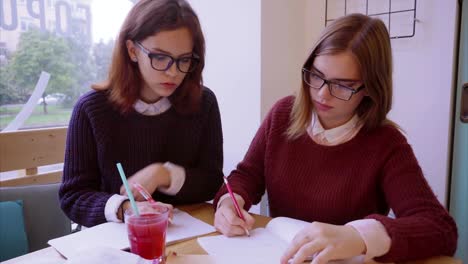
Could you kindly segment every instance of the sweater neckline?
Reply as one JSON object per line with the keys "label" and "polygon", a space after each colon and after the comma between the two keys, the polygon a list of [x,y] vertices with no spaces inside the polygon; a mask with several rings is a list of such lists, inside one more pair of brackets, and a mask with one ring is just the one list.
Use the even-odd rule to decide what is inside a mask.
{"label": "sweater neckline", "polygon": [[165,117],[169,115],[174,111],[175,111],[173,106],[170,107],[170,108],[163,112],[157,115],[147,115],[140,113],[134,109],[133,108],[129,116],[134,117],[139,119],[148,120],[156,120]]}
{"label": "sweater neckline", "polygon": [[327,150],[334,150],[342,148],[344,148],[357,144],[361,137],[365,136],[363,130],[365,130],[361,128],[355,136],[350,140],[340,144],[336,145],[323,145],[319,144],[312,139],[310,135],[306,132],[303,136],[307,137],[305,141],[309,144],[322,149]]}

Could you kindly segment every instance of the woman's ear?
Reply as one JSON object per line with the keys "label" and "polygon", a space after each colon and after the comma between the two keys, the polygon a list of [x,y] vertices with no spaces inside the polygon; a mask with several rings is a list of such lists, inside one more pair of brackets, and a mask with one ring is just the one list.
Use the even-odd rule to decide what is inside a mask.
{"label": "woman's ear", "polygon": [[126,42],[127,52],[129,56],[132,61],[136,62],[138,61],[136,52],[136,48],[133,41],[129,40],[126,40]]}

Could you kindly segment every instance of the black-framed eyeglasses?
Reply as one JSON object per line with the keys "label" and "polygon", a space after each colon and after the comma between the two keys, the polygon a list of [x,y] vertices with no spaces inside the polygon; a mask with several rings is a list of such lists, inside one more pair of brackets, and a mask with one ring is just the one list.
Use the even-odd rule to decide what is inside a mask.
{"label": "black-framed eyeglasses", "polygon": [[188,56],[184,56],[177,58],[171,56],[163,53],[153,53],[144,47],[140,42],[134,41],[135,45],[139,47],[149,58],[151,63],[152,68],[158,71],[167,71],[173,64],[175,62],[177,67],[180,72],[185,73],[189,73],[195,70],[199,62],[199,57],[195,54]]}
{"label": "black-framed eyeglasses", "polygon": [[364,84],[355,89],[351,87],[337,83],[333,81],[327,80],[316,74],[304,68],[302,69],[303,75],[303,79],[305,83],[314,89],[319,90],[326,84],[327,84],[330,94],[336,98],[347,101],[351,99],[352,96],[360,91],[364,88]]}

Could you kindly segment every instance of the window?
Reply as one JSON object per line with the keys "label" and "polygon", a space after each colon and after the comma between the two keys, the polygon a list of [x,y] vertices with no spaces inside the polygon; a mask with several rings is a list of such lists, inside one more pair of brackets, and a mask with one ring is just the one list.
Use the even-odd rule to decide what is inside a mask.
{"label": "window", "polygon": [[[134,3],[128,0],[103,1],[99,0],[64,0],[60,1],[44,0],[35,0],[30,11],[27,6],[27,1],[4,0],[0,2],[5,13],[0,19],[0,70],[0,130],[10,130],[67,125],[75,102],[81,95],[90,90],[90,84],[102,81],[106,78],[115,38],[126,15]],[[42,71],[49,72],[50,78],[43,92],[35,88]],[[24,118],[20,118],[20,110],[29,114]],[[114,12],[108,12],[110,4]]]}
{"label": "window", "polygon": [[7,54],[6,43],[4,42],[0,42],[0,67],[6,65],[6,60]]}

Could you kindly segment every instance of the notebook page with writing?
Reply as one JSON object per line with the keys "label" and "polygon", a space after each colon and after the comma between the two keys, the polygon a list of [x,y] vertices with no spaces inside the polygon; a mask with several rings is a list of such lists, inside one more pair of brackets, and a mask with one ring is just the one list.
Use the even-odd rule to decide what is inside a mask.
{"label": "notebook page with writing", "polygon": [[[55,248],[57,251],[67,258],[76,254],[81,251],[102,246],[119,249],[127,249],[130,247],[127,234],[126,224],[120,223],[109,222],[88,228],[76,233],[54,239],[48,241],[48,244]],[[210,233],[215,232],[214,227],[203,222],[191,216],[187,213],[176,209],[174,212],[173,223],[169,225],[166,236],[166,244],[172,244],[177,242],[183,240]]]}

